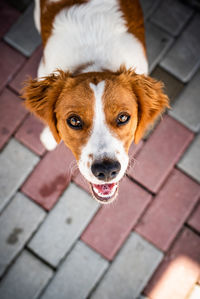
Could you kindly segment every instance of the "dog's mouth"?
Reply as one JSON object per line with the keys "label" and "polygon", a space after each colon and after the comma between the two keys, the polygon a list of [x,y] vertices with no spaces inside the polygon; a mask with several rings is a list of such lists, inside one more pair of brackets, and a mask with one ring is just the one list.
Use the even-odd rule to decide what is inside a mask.
{"label": "dog's mouth", "polygon": [[118,193],[118,183],[104,184],[94,184],[90,183],[93,197],[102,204],[108,204],[112,202],[116,197]]}

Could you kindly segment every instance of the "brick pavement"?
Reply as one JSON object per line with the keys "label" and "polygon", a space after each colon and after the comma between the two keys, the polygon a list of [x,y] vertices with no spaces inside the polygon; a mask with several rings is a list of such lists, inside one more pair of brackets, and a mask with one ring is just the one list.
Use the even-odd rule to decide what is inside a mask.
{"label": "brick pavement", "polygon": [[28,5],[30,1],[19,1],[16,9],[3,0],[0,5],[0,155],[0,299],[79,299],[89,298],[142,299],[200,299],[200,293],[200,119],[200,86],[199,82],[200,66],[200,41],[199,34],[200,12],[182,1],[141,0],[145,18],[149,63],[152,76],[164,82],[171,101],[172,108],[138,146],[132,145],[130,152],[131,163],[126,176],[122,181],[118,200],[110,206],[101,207],[90,197],[88,185],[78,171],[72,154],[62,143],[52,152],[46,152],[39,139],[43,124],[25,110],[19,97],[22,82],[28,75],[35,76],[42,51],[39,36],[33,26],[32,6]]}

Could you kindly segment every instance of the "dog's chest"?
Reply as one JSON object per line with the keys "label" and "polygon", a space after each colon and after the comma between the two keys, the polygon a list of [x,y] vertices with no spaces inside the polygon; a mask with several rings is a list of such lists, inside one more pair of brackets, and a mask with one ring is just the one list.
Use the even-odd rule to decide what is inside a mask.
{"label": "dog's chest", "polygon": [[39,70],[39,76],[47,75],[59,68],[63,70],[68,70],[72,72],[80,65],[89,63],[93,63],[84,71],[99,71],[102,69],[109,69],[116,72],[123,63],[128,68],[133,67],[138,74],[147,73],[147,62],[143,47],[140,41],[132,34],[128,33],[124,18],[117,0],[91,0],[83,5],[75,5],[67,9],[63,9],[54,19],[52,34],[48,40],[44,52],[45,64],[41,63]]}

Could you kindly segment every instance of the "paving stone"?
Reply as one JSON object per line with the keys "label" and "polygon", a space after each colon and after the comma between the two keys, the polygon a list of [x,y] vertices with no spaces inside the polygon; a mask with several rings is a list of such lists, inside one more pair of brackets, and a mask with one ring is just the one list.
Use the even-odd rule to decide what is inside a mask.
{"label": "paving stone", "polygon": [[193,11],[189,6],[184,4],[183,2],[176,0],[164,0],[166,1],[161,1],[160,4],[155,11],[151,17],[151,22],[152,22],[168,32],[170,34],[174,36],[176,36],[180,33],[184,26],[188,21],[191,17],[193,13]]}
{"label": "paving stone", "polygon": [[108,262],[82,242],[78,241],[76,245],[67,257],[59,269],[54,278],[46,290],[44,294],[40,299],[56,299],[54,298],[64,299],[68,298],[83,299],[87,297],[100,278],[108,267]]}
{"label": "paving stone", "polygon": [[188,84],[180,95],[179,97],[173,106],[171,112],[170,110],[169,114],[182,123],[191,130],[195,132],[199,132],[200,130],[200,99],[199,101],[200,86],[199,81],[200,83],[200,68],[199,70],[193,78]]}
{"label": "paving stone", "polygon": [[200,237],[188,229],[184,229],[184,230],[178,238],[174,244],[170,251],[165,257],[163,261],[153,276],[149,284],[144,292],[148,297],[155,299],[182,299],[187,297],[192,288],[196,282],[200,273],[200,267],[199,269],[200,259]]}
{"label": "paving stone", "polygon": [[24,107],[22,105],[22,101],[13,93],[7,89],[4,89],[1,95],[0,96],[0,107],[1,105],[0,114],[0,149],[4,148],[3,147],[20,124],[28,113]]}
{"label": "paving stone", "polygon": [[147,52],[149,67],[149,72],[150,74],[163,57],[172,44],[173,40],[173,38],[167,33],[149,22],[145,22],[145,32],[146,40]]}
{"label": "paving stone", "polygon": [[199,299],[200,297],[200,286],[199,285],[195,285],[195,286],[191,294],[188,298],[189,299]]}
{"label": "paving stone", "polygon": [[44,146],[43,145],[40,140],[40,135],[44,127],[43,123],[33,115],[29,115],[25,120],[15,135],[15,138],[21,142],[38,155],[42,156],[45,152],[46,151]]}
{"label": "paving stone", "polygon": [[5,0],[1,0],[0,5],[0,38],[7,32],[10,27],[17,19],[20,15],[20,13],[15,9],[11,6],[7,4]]}
{"label": "paving stone", "polygon": [[71,166],[74,161],[73,155],[69,149],[62,142],[54,151],[48,152],[36,167],[26,181],[22,188],[22,191],[36,202],[49,211],[53,207],[64,190],[67,187],[71,180]]}
{"label": "paving stone", "polygon": [[135,233],[131,233],[130,237],[121,250],[119,254],[114,261],[108,271],[105,275],[94,293],[90,298],[95,299],[102,298],[107,299],[122,298],[120,299],[129,298],[136,298],[141,292],[154,271],[156,269],[162,258],[163,254],[149,243],[137,234]]}
{"label": "paving stone", "polygon": [[98,208],[98,203],[94,200],[85,192],[73,184],[71,184],[64,193],[55,207],[51,212],[33,238],[29,244],[29,248],[53,266],[56,267],[64,256],[65,256],[87,225],[96,212]]}
{"label": "paving stone", "polygon": [[196,207],[194,211],[190,217],[188,221],[188,224],[192,227],[197,231],[200,232],[200,202],[197,207]]}
{"label": "paving stone", "polygon": [[13,265],[9,271],[0,284],[0,295],[1,299],[28,299],[26,298],[33,299],[38,298],[38,297],[52,276],[54,272],[48,266],[44,264],[30,253],[27,251],[25,249]]}
{"label": "paving stone", "polygon": [[9,1],[11,4],[13,6],[19,10],[22,11],[24,11],[27,6],[28,6],[31,1],[32,3],[32,0],[17,0],[19,1],[13,0],[9,0]]}
{"label": "paving stone", "polygon": [[33,4],[31,4],[26,10],[24,14],[20,16],[16,23],[15,23],[4,37],[4,38],[8,44],[15,48],[23,54],[28,57],[31,56],[34,51],[41,43],[41,39],[35,27],[33,19]]}
{"label": "paving stone", "polygon": [[167,181],[142,218],[136,228],[136,231],[141,235],[163,251],[167,251],[177,235],[181,228],[184,223],[190,214],[197,202],[200,196],[200,185],[199,185],[181,172],[175,169],[174,169]]}
{"label": "paving stone", "polygon": [[151,201],[151,196],[137,185],[129,180],[130,179],[126,178],[120,183],[119,191],[119,195],[116,201],[113,205],[107,206],[102,207],[92,220],[88,227],[86,229],[82,236],[82,240],[102,255],[109,260],[112,260],[128,236],[144,210]]}
{"label": "paving stone", "polygon": [[22,65],[25,61],[25,57],[7,45],[3,42],[0,42],[0,54],[1,52],[0,59],[0,71],[1,69],[0,76],[0,90],[3,89],[3,88],[16,72]]}
{"label": "paving stone", "polygon": [[37,156],[36,156],[23,146],[14,139],[11,139],[8,144],[4,148],[0,155],[0,191],[1,189],[0,196],[0,212],[24,181],[25,179],[32,170],[39,160]]}
{"label": "paving stone", "polygon": [[6,269],[16,256],[22,249],[25,244],[36,229],[43,220],[45,216],[45,212],[41,208],[36,205],[30,200],[20,193],[17,193],[11,202],[5,210],[0,217],[0,228],[1,226],[0,235],[0,278]]}
{"label": "paving stone", "polygon": [[176,41],[172,47],[164,58],[161,62],[160,65],[165,69],[171,73],[183,82],[185,83],[189,81],[200,66],[200,41],[199,37],[200,19],[200,15],[196,13],[196,15],[192,20],[187,27]]}
{"label": "paving stone", "polygon": [[140,0],[140,4],[141,4],[144,16],[145,20],[146,19],[151,15],[158,5],[160,1],[161,0]]}
{"label": "paving stone", "polygon": [[200,183],[200,150],[199,152],[200,146],[200,133],[195,139],[184,155],[181,159],[178,164],[178,167],[193,178],[198,182]]}
{"label": "paving stone", "polygon": [[[78,186],[84,190],[88,193],[91,194],[91,191],[90,186],[87,180],[81,175],[80,171],[76,168],[73,172],[72,179],[73,182]],[[77,162],[74,162],[74,166],[75,164]]]}
{"label": "paving stone", "polygon": [[33,54],[28,60],[26,63],[10,83],[9,86],[17,92],[20,93],[23,86],[24,81],[30,76],[34,79],[37,75],[37,71],[42,54],[42,48],[40,47],[38,47]]}
{"label": "paving stone", "polygon": [[137,156],[135,166],[128,171],[128,175],[132,177],[141,184],[154,193],[157,193],[163,183],[171,171],[174,166],[188,146],[193,138],[193,133],[172,118],[166,115],[160,123]]}
{"label": "paving stone", "polygon": [[177,97],[183,89],[184,85],[183,83],[178,80],[172,75],[167,72],[159,66],[157,66],[151,74],[152,77],[163,82],[165,87],[164,89],[170,100],[170,103],[172,103]]}

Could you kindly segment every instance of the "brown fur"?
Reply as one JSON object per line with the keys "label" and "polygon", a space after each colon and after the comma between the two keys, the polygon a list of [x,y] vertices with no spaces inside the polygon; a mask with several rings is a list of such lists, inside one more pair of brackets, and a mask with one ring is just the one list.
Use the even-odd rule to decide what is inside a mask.
{"label": "brown fur", "polygon": [[140,5],[139,0],[120,0],[119,3],[120,3],[120,7],[123,13],[123,15],[126,21],[126,25],[128,29],[128,32],[132,34],[136,37],[137,37],[142,44],[145,52],[146,54],[145,39],[143,13]]}
{"label": "brown fur", "polygon": [[30,79],[25,82],[26,87],[22,90],[23,98],[26,99],[25,104],[26,108],[29,110],[46,123],[50,128],[54,136],[55,140],[59,143],[61,139],[58,132],[56,125],[57,121],[55,113],[55,109],[57,98],[62,89],[64,84],[66,80],[69,76],[69,74],[59,70],[59,75],[52,74],[52,75],[46,77],[41,81],[34,80]]}
{"label": "brown fur", "polygon": [[[26,99],[25,103],[27,108],[41,118],[44,122],[48,124],[57,142],[62,138],[65,143],[73,152],[78,161],[82,148],[89,138],[93,123],[94,113],[94,95],[89,86],[91,82],[96,84],[105,79],[105,89],[103,97],[106,122],[112,133],[122,141],[127,152],[133,139],[138,143],[147,128],[168,105],[168,100],[167,96],[163,94],[161,83],[147,76],[142,75],[138,75],[133,71],[128,71],[122,68],[117,72],[113,73],[108,71],[100,73],[86,73],[75,76],[60,71],[58,75],[51,75],[40,81],[34,80],[29,80],[22,96]],[[74,130],[68,127],[65,120],[72,114],[76,114],[80,116],[84,122],[84,126],[82,130]],[[118,127],[116,124],[116,118],[120,112],[128,112],[131,116],[130,122],[123,126]]]}
{"label": "brown fur", "polygon": [[61,0],[58,2],[52,3],[48,1],[50,0],[42,0],[40,1],[41,15],[41,33],[43,44],[43,46],[45,46],[48,39],[51,35],[53,27],[53,22],[56,15],[64,8],[69,8],[74,5],[79,5],[84,4],[88,2],[88,0]]}
{"label": "brown fur", "polygon": [[[54,21],[55,17],[61,10],[65,8],[69,8],[74,5],[82,5],[90,1],[88,0],[61,0],[58,2],[52,3],[47,0],[41,0],[40,4],[41,12],[41,34],[44,47],[48,39],[51,35]],[[145,43],[144,26],[143,15],[139,0],[119,0],[119,5],[125,19],[127,27],[129,33],[134,34],[142,44],[145,51]]]}

